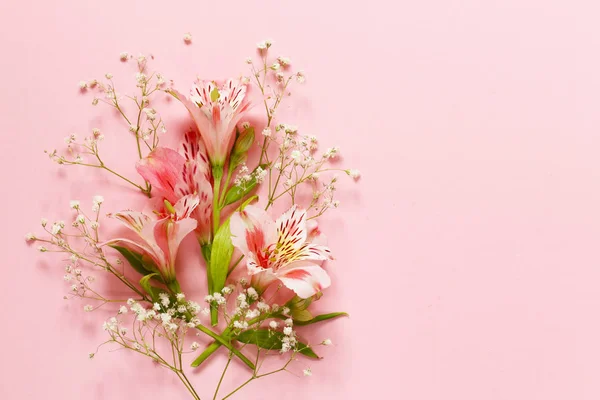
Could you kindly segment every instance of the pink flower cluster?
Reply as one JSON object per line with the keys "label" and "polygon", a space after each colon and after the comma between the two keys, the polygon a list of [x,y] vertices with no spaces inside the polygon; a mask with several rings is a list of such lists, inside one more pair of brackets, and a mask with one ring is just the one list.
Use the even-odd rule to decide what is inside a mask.
{"label": "pink flower cluster", "polygon": [[[251,76],[222,81],[200,80],[193,84],[187,96],[166,83],[161,75],[148,71],[148,57],[137,57],[136,85],[141,94],[133,97],[138,110],[137,118],[128,118],[122,106],[124,98],[115,91],[110,73],[104,82],[97,80],[79,85],[85,91],[97,90],[93,105],[98,104],[103,94],[105,103],[117,109],[127,122],[128,131],[134,136],[139,156],[135,163],[139,179],[130,179],[108,167],[102,159],[100,142],[104,136],[97,129],[81,143],[73,134],[66,141],[70,153],[77,153],[73,160],[55,150],[47,153],[59,164],[90,166],[103,169],[137,188],[148,198],[147,212],[125,210],[107,214],[131,230],[130,236],[99,238],[101,196],[94,200],[94,217],[86,216],[77,200],[70,203],[77,214],[72,224],[75,233],[66,233],[66,223],[58,222],[47,229],[47,220],[42,225],[48,237],[27,234],[27,240],[41,242],[40,251],[52,249],[69,255],[71,261],[64,279],[71,283],[71,296],[85,298],[107,304],[115,302],[99,293],[83,271],[84,266],[98,267],[114,275],[132,291],[132,296],[104,326],[114,343],[152,358],[178,375],[195,399],[200,397],[185,374],[181,361],[169,364],[153,345],[157,336],[168,340],[176,353],[182,354],[187,331],[192,328],[214,340],[191,365],[197,366],[222,347],[253,370],[252,379],[259,378],[258,365],[241,350],[252,344],[257,350],[256,360],[262,352],[275,351],[294,354],[281,370],[287,367],[296,354],[318,359],[310,344],[302,342],[293,328],[297,325],[308,325],[344,315],[337,312],[314,317],[309,308],[332,283],[323,263],[335,259],[316,221],[325,211],[340,206],[334,198],[339,171],[356,180],[361,175],[357,170],[336,168],[339,147],[331,147],[319,155],[317,136],[303,134],[296,126],[277,120],[277,109],[288,94],[292,82],[305,82],[302,71],[292,72],[290,58],[280,56],[270,59],[271,41],[258,43],[259,64],[250,59]],[[151,107],[152,95],[174,96],[188,111],[193,124],[175,149],[160,145],[159,137],[167,131],[158,111]],[[176,259],[183,239],[194,233],[204,260],[200,266],[185,265],[206,272],[208,288],[194,288],[178,279]],[[244,121],[248,110],[258,102],[267,114],[256,127]],[[127,313],[135,316],[140,331],[132,338],[121,322]],[[204,293],[207,309],[186,298],[182,286],[191,294]],[[126,262],[123,270],[111,262],[116,249]],[[283,202],[284,213],[273,216],[273,206]],[[72,239],[85,241],[85,249],[78,249]],[[134,57],[123,52],[120,58],[125,63]],[[85,311],[93,311],[99,305],[85,305]],[[185,34],[184,42],[191,45],[191,34]],[[195,341],[190,347],[194,352],[201,346]],[[310,367],[303,374],[311,376]],[[328,339],[319,344],[332,344]]]}

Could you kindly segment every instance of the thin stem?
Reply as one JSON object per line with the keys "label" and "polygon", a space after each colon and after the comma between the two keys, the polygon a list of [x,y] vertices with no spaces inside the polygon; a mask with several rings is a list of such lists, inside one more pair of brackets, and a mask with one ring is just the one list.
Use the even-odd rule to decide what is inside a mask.
{"label": "thin stem", "polygon": [[276,370],[270,371],[270,372],[258,375],[255,374],[237,388],[221,399],[221,400],[225,400],[230,397],[244,387],[254,380],[274,374],[280,372],[284,371],[291,362],[293,359],[293,357],[290,357],[290,358],[283,367]]}
{"label": "thin stem", "polygon": [[216,400],[218,393],[225,375],[230,364],[233,356],[234,355],[230,352],[227,363],[220,378],[213,397],[213,400]]}

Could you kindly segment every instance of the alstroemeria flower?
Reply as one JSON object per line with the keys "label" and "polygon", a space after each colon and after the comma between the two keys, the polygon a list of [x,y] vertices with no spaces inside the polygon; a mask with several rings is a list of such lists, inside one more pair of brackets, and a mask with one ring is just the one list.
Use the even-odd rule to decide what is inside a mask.
{"label": "alstroemeria flower", "polygon": [[198,195],[189,195],[181,198],[173,207],[176,213],[164,217],[150,216],[140,212],[130,211],[122,211],[111,215],[140,236],[135,240],[124,238],[117,238],[107,241],[104,245],[122,242],[135,246],[141,250],[152,259],[164,281],[167,283],[175,281],[175,261],[181,241],[196,228],[197,221],[189,217],[198,204]]}
{"label": "alstroemeria flower", "polygon": [[235,140],[235,127],[240,122],[243,113],[248,109],[249,105],[246,96],[247,84],[241,79],[230,79],[221,84],[214,81],[200,81],[192,87],[190,99],[172,88],[171,93],[185,105],[195,122],[206,147],[212,166],[223,166]]}
{"label": "alstroemeria flower", "polygon": [[203,143],[194,131],[190,131],[185,136],[185,140],[183,144],[183,155],[174,150],[162,147],[158,147],[137,163],[136,168],[139,174],[152,185],[155,190],[173,205],[186,195],[197,194],[199,203],[192,215],[198,222],[196,232],[201,244],[210,242],[213,192],[211,181],[211,174]]}
{"label": "alstroemeria flower", "polygon": [[245,255],[248,272],[253,276],[252,281],[258,290],[263,291],[274,281],[278,280],[302,298],[307,298],[319,292],[330,285],[330,279],[327,273],[319,264],[323,261],[331,258],[330,250],[324,245],[307,242],[308,236],[306,211],[294,206],[274,222],[262,208],[249,205],[244,210],[233,214],[230,221],[233,245]]}

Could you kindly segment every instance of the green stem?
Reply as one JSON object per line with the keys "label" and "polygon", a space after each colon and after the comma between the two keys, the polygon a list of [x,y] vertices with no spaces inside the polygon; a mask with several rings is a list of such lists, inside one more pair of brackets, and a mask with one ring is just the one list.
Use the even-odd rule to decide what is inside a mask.
{"label": "green stem", "polygon": [[224,207],[225,197],[232,176],[233,168],[231,168],[231,164],[228,169],[226,178],[224,186],[224,190],[223,190],[219,200],[219,208],[220,208]]}
{"label": "green stem", "polygon": [[228,348],[233,354],[239,358],[250,368],[254,370],[255,367],[253,363],[237,349],[233,345],[211,330],[202,325],[197,325],[196,328],[216,340],[219,344],[224,346]]}
{"label": "green stem", "polygon": [[[191,365],[194,367],[197,367],[207,359],[215,352],[219,349],[223,342],[230,344],[222,338],[232,339],[230,337],[233,328],[232,326],[233,320],[228,327],[224,329],[219,338],[223,340],[217,340],[209,345],[200,355],[200,356],[195,359]],[[248,321],[249,325],[252,325],[258,322],[261,322],[266,319],[274,317],[277,314],[265,314]],[[249,365],[248,363],[245,364]]]}
{"label": "green stem", "polygon": [[223,165],[213,165],[212,169],[214,181],[213,196],[213,238],[216,233],[219,227],[220,223],[220,211],[219,204],[220,194],[221,180],[223,176]]}

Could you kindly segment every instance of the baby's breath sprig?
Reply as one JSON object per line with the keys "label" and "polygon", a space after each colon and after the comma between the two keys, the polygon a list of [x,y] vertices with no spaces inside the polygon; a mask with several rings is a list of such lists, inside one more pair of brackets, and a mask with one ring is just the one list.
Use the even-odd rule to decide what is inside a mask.
{"label": "baby's breath sprig", "polygon": [[[95,96],[92,101],[93,106],[101,102],[115,109],[125,122],[130,133],[134,135],[139,159],[144,157],[145,151],[150,152],[158,146],[160,135],[167,131],[160,115],[151,106],[151,99],[154,94],[164,89],[166,82],[162,75],[156,72],[148,72],[148,63],[152,56],[139,55],[136,59],[136,67],[135,80],[139,93],[133,96],[127,95],[122,96],[118,93],[111,73],[106,73],[103,80],[82,81],[79,86],[83,91],[91,90],[102,96]],[[116,176],[150,196],[151,188],[149,183],[138,184],[107,166],[100,155],[99,142],[104,139],[104,134],[98,129],[93,129],[90,136],[85,137],[83,141],[78,141],[75,133],[64,138],[67,145],[67,154],[59,154],[57,150],[45,151],[51,159],[61,165],[78,165],[102,169]],[[124,100],[130,100],[135,106],[137,113],[132,117],[128,115],[123,105]],[[124,51],[120,56],[121,61],[126,62],[134,58]],[[89,156],[91,161],[85,160]]]}
{"label": "baby's breath sprig", "polygon": [[[329,182],[318,184],[321,174],[334,171],[342,172],[356,180],[360,177],[360,171],[353,169],[348,170],[336,168],[330,164],[339,156],[339,147],[330,147],[321,156],[317,156],[318,140],[315,135],[299,135],[297,126],[281,123],[274,125],[276,111],[285,97],[291,95],[289,88],[291,82],[303,83],[306,79],[303,72],[291,72],[291,62],[289,58],[281,56],[274,58],[270,57],[272,42],[267,40],[257,43],[260,59],[260,66],[256,66],[252,58],[247,59],[255,82],[263,96],[263,102],[266,114],[266,125],[262,131],[263,137],[259,165],[265,164],[266,168],[259,167],[260,181],[266,180],[268,184],[268,197],[266,209],[273,205],[275,201],[285,195],[289,195],[293,204],[297,202],[298,187],[306,183],[312,185],[312,198],[306,209],[314,211],[310,218],[317,218],[330,209],[339,207],[340,202],[334,199],[335,184],[337,177],[330,178]],[[241,166],[235,184],[243,189],[246,182],[252,181],[253,176],[248,171],[247,167]]]}

